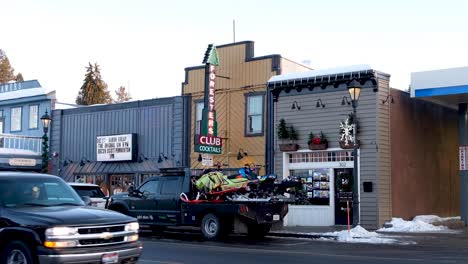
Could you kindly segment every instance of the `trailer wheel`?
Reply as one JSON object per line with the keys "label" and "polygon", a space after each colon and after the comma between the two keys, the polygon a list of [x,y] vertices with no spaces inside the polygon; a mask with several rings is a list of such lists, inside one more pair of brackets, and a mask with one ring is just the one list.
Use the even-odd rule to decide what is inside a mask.
{"label": "trailer wheel", "polygon": [[249,225],[248,226],[248,236],[254,238],[262,238],[266,236],[269,233],[272,226],[271,224],[251,224]]}
{"label": "trailer wheel", "polygon": [[218,216],[214,215],[216,214],[209,213],[204,216],[201,223],[201,230],[203,235],[206,239],[211,240],[218,239],[222,234],[222,225]]}

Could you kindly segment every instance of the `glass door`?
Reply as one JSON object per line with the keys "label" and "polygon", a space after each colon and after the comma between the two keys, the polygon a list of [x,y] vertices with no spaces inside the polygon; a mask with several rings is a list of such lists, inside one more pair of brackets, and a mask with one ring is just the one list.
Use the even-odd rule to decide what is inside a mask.
{"label": "glass door", "polygon": [[348,225],[348,208],[350,212],[349,214],[350,224],[352,223],[352,200],[353,194],[352,192],[353,178],[352,174],[354,169],[350,168],[344,168],[340,169],[335,169],[335,225]]}

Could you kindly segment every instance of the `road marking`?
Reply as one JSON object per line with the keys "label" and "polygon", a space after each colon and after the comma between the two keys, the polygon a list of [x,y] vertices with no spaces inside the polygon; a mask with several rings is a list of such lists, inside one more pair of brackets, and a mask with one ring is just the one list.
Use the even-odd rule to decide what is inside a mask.
{"label": "road marking", "polygon": [[141,257],[138,261],[138,263],[150,263],[167,264],[184,264],[181,262],[165,261],[151,260],[145,259],[141,259]]}

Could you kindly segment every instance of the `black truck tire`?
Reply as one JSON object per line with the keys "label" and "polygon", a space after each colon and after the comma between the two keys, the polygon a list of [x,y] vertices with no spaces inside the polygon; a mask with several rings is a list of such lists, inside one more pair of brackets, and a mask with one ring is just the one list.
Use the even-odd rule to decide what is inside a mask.
{"label": "black truck tire", "polygon": [[271,224],[251,224],[249,225],[248,226],[248,236],[254,238],[262,238],[266,236],[269,233],[272,226]]}
{"label": "black truck tire", "polygon": [[36,262],[31,253],[31,249],[24,243],[20,241],[16,240],[12,241],[6,245],[1,253],[1,263],[5,263],[5,264],[9,263],[30,264],[35,264]]}
{"label": "black truck tire", "polygon": [[223,233],[223,227],[218,216],[214,215],[216,214],[209,213],[204,216],[201,223],[201,230],[204,237],[209,240],[213,240],[217,239],[221,237]]}

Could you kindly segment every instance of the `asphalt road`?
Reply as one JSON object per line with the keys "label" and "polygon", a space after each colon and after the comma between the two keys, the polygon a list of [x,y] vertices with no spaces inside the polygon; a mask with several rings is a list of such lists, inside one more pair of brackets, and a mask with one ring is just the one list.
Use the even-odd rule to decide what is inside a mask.
{"label": "asphalt road", "polygon": [[318,239],[309,239],[269,237],[259,240],[252,240],[242,236],[232,236],[220,242],[204,241],[200,235],[192,233],[165,233],[161,235],[143,234],[141,239],[144,244],[143,253],[138,263],[149,264],[214,263],[230,264],[263,263],[312,263],[316,264],[349,263],[369,264],[420,263],[428,264],[439,263],[468,263],[468,239],[464,236],[443,235],[407,237],[402,238],[402,242],[408,242],[413,243],[408,245],[396,244],[385,245],[379,244],[364,244],[342,243],[334,241],[326,241]]}

